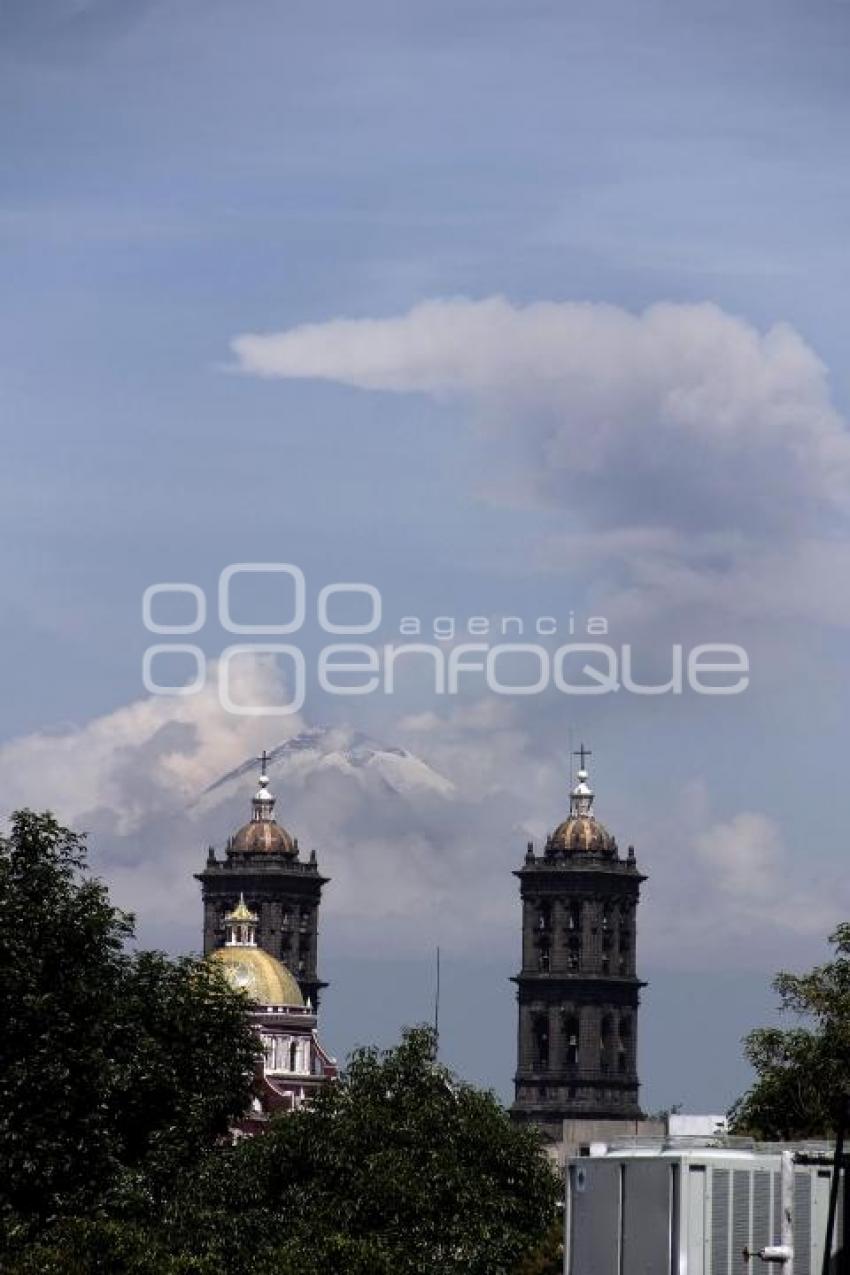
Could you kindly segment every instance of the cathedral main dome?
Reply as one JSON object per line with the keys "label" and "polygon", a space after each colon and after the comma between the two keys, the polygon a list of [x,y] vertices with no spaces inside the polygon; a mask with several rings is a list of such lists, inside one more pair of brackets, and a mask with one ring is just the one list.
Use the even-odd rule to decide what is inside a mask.
{"label": "cathedral main dome", "polygon": [[220,948],[211,954],[209,959],[222,966],[228,982],[235,988],[246,992],[254,1003],[266,1006],[304,1006],[303,996],[295,978],[283,964],[262,949],[242,946]]}
{"label": "cathedral main dome", "polygon": [[222,966],[227,980],[234,988],[245,992],[254,1003],[264,1006],[304,1006],[304,1000],[297,981],[284,964],[256,944],[257,915],[248,908],[243,895],[237,905],[225,918],[226,939],[225,945],[211,953],[208,959]]}

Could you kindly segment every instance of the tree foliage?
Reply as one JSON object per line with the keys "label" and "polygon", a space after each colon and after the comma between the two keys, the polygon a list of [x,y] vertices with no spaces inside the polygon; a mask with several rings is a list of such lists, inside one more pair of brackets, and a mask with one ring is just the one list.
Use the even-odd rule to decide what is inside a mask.
{"label": "tree foliage", "polygon": [[231,991],[215,966],[128,949],[133,919],[111,906],[104,886],[86,874],[83,842],[51,817],[24,811],[14,817],[10,836],[0,841],[0,1264],[11,1275],[273,1275],[335,1271],[343,1275],[504,1275],[556,1270],[560,1237],[555,1225],[560,1182],[534,1132],[513,1124],[494,1096],[459,1082],[437,1059],[433,1033],[427,1028],[409,1030],[394,1050],[358,1049],[338,1082],[323,1090],[310,1108],[275,1118],[261,1136],[233,1143],[224,1134],[247,1107],[258,1046],[240,995]]}
{"label": "tree foliage", "polygon": [[563,1275],[564,1267],[564,1222],[562,1217],[558,1217],[552,1224],[546,1234],[537,1246],[529,1251],[516,1270],[515,1275]]}
{"label": "tree foliage", "polygon": [[103,884],[85,873],[85,842],[48,815],[22,811],[14,815],[10,835],[0,840],[0,1217],[7,1234],[34,1228],[50,1219],[118,1207],[149,1207],[168,1189],[177,1169],[192,1163],[223,1134],[248,1102],[257,1041],[246,1019],[244,1001],[209,964],[191,959],[172,961],[160,953],[127,951],[133,935],[133,918],[112,906]]}
{"label": "tree foliage", "polygon": [[561,1228],[555,1217],[560,1182],[533,1132],[514,1126],[493,1096],[460,1083],[435,1061],[433,1033],[415,1028],[393,1050],[358,1049],[339,1082],[321,1093],[313,1106],[275,1119],[263,1135],[209,1151],[194,1168],[175,1177],[173,1196],[141,1225],[138,1220],[71,1219],[48,1229],[42,1241],[21,1255],[12,1275],[71,1275],[118,1271],[133,1275],[269,1275],[336,1273],[343,1275],[552,1275],[561,1267]]}
{"label": "tree foliage", "polygon": [[772,983],[779,996],[781,1009],[803,1021],[791,1029],[767,1028],[754,1030],[745,1038],[745,1054],[757,1074],[753,1087],[733,1106],[730,1116],[733,1131],[765,1139],[787,1140],[826,1135],[835,1128],[838,1113],[850,1093],[850,924],[841,924],[829,938],[835,953],[832,960],[801,976],[782,971]]}
{"label": "tree foliage", "polygon": [[534,1133],[515,1126],[493,1096],[457,1081],[435,1058],[433,1033],[425,1027],[406,1031],[398,1048],[381,1052],[372,1048],[355,1051],[340,1081],[322,1092],[312,1108],[280,1118],[263,1136],[205,1160],[169,1223],[191,1251],[204,1239],[224,1257],[241,1234],[257,1237],[256,1264],[244,1270],[361,1271],[394,1273],[439,1272],[445,1275],[491,1275],[511,1271],[541,1240],[553,1221],[559,1182]]}

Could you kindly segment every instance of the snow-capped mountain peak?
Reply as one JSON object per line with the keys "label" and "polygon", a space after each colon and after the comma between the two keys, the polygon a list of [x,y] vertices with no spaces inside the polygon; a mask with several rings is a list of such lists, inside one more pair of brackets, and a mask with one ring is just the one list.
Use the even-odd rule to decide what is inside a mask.
{"label": "snow-capped mountain peak", "polygon": [[[421,758],[403,748],[378,742],[361,733],[332,728],[308,728],[277,745],[268,751],[267,768],[272,790],[283,796],[288,786],[301,786],[315,776],[331,773],[346,777],[365,789],[387,789],[404,797],[429,796],[451,797],[456,790],[453,783]],[[257,758],[250,758],[214,782],[207,788],[197,804],[201,806],[215,805],[240,791],[247,791],[249,777],[257,773]]]}

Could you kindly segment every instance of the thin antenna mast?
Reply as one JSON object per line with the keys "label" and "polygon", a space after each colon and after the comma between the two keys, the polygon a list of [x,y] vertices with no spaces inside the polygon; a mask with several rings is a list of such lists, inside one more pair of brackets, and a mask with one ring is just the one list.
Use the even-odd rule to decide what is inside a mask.
{"label": "thin antenna mast", "polygon": [[435,997],[434,1026],[436,1041],[436,1047],[439,1048],[439,1018],[440,996],[440,946],[436,947],[436,974]]}

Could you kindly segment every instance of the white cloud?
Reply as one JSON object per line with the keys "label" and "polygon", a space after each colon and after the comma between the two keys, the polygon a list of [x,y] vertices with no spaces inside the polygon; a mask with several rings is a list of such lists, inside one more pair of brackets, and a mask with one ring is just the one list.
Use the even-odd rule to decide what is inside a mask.
{"label": "white cloud", "polygon": [[667,965],[675,959],[685,968],[773,969],[808,963],[821,956],[827,934],[846,913],[850,900],[843,874],[830,868],[828,863],[813,864],[799,849],[792,853],[781,825],[761,811],[737,811],[717,820],[705,783],[695,780],[671,798],[665,809],[642,818],[641,843],[647,846],[650,881],[643,910],[642,929],[644,950],[653,964]]}
{"label": "white cloud", "polygon": [[[835,585],[850,576],[850,539],[802,537],[792,539],[756,538],[727,533],[685,536],[663,528],[625,527],[597,533],[569,532],[546,538],[536,548],[536,562],[548,570],[568,566],[594,584],[595,607],[612,621],[643,622],[685,610],[700,616],[732,613],[743,622],[802,621],[817,625],[850,627],[850,592]],[[628,571],[619,570],[625,561]]]}
{"label": "white cloud", "polygon": [[827,624],[849,624],[850,611],[832,582],[849,555],[846,517],[850,509],[850,435],[830,399],[826,369],[795,330],[781,323],[764,332],[713,304],[656,304],[637,315],[612,305],[545,302],[516,307],[500,296],[478,301],[460,298],[422,302],[404,315],[383,319],[338,319],[268,334],[238,336],[232,345],[242,371],[268,377],[325,379],[369,390],[422,393],[465,403],[480,434],[488,466],[500,455],[505,471],[490,478],[489,495],[563,508],[564,534],[538,547],[537,562],[594,572],[594,586],[609,606],[627,615],[658,614],[658,601],[702,614],[724,612],[747,618],[803,617]]}
{"label": "white cloud", "polygon": [[[145,697],[79,726],[24,736],[0,745],[0,786],[8,810],[28,805],[37,809],[52,808],[65,822],[83,824],[93,812],[112,812],[116,833],[129,834],[161,811],[170,811],[199,792],[212,779],[249,756],[261,741],[256,718],[227,714],[219,704],[214,664],[205,688],[199,694],[183,697]],[[267,656],[241,660],[233,665],[233,693],[238,702],[273,703],[283,700],[277,670]],[[276,719],[277,739],[301,729],[301,719],[294,717]]]}
{"label": "white cloud", "polygon": [[[793,328],[780,323],[765,333],[714,305],[655,304],[638,316],[613,305],[541,302],[522,307],[495,296],[485,300],[450,299],[423,302],[404,315],[386,319],[333,320],[264,335],[241,335],[232,342],[241,370],[269,377],[325,379],[371,390],[412,391],[471,399],[484,417],[483,425],[509,422],[525,436],[539,488],[553,501],[591,512],[597,525],[619,524],[631,509],[653,523],[721,528],[751,525],[754,516],[781,524],[798,522],[823,501],[847,510],[850,499],[850,439],[830,402],[824,366]],[[784,498],[785,508],[770,507],[773,498]]]}
{"label": "white cloud", "polygon": [[[292,764],[277,787],[279,817],[332,878],[324,909],[323,941],[340,954],[420,955],[438,941],[451,950],[488,956],[516,951],[520,909],[512,871],[520,864],[528,837],[538,846],[567,809],[567,758],[549,755],[515,703],[488,699],[455,705],[444,715],[420,713],[387,725],[387,741],[408,746],[451,784],[419,784],[395,790],[383,782],[381,766],[330,764],[352,740],[347,727],[321,733],[326,757],[310,768]],[[300,720],[278,719],[273,740],[267,723],[222,713],[215,698],[206,694],[181,700],[143,699],[58,736],[44,733],[9,742],[0,752],[0,786],[10,807],[26,802],[38,808],[51,807],[63,821],[90,830],[94,868],[107,879],[119,904],[137,911],[143,941],[191,949],[200,943],[200,901],[193,873],[201,868],[209,842],[219,846],[248,815],[251,777],[234,778],[197,801],[199,792],[253,755],[304,727]],[[767,969],[805,957],[848,906],[846,887],[788,852],[781,830],[761,812],[734,811],[715,818],[705,785],[696,782],[658,807],[626,810],[616,793],[601,793],[600,816],[625,841],[637,841],[639,865],[651,875],[641,910],[641,960],[652,965],[703,967],[716,964]],[[255,695],[279,696],[275,670],[262,660],[244,671]]]}
{"label": "white cloud", "polygon": [[750,812],[742,812],[723,822],[714,825],[696,838],[696,848],[704,863],[713,873],[718,887],[738,899],[759,900],[773,896],[776,870],[781,866],[783,851],[779,830],[774,821],[761,814]]}
{"label": "white cloud", "polygon": [[[543,772],[529,750],[529,736],[513,727],[510,713],[483,705],[459,710],[456,721],[436,723],[424,751],[435,772],[390,752],[379,766],[348,767],[338,758],[354,733],[344,726],[325,732],[326,753],[306,769],[294,762],[278,795],[278,816],[308,850],[315,846],[333,882],[324,911],[336,950],[421,952],[424,930],[462,949],[493,939],[481,918],[500,911],[508,943],[513,936],[514,884],[509,872],[524,846],[516,794]],[[53,733],[46,731],[11,740],[0,749],[0,790],[4,795],[4,815],[21,805],[53,810],[61,821],[89,833],[92,866],[110,884],[116,903],[137,912],[142,940],[172,947],[197,947],[200,940],[200,900],[193,874],[201,868],[209,843],[219,846],[248,817],[252,780],[247,775],[204,794],[206,788],[266,746],[273,747],[306,728],[300,716],[259,720],[227,714],[218,703],[213,665],[207,690],[186,698],[145,697],[91,721]],[[240,662],[236,700],[271,704],[284,698],[274,665],[262,657]],[[422,718],[390,733],[392,744],[421,742]],[[398,785],[394,766],[433,781]],[[488,888],[481,888],[484,864]]]}

